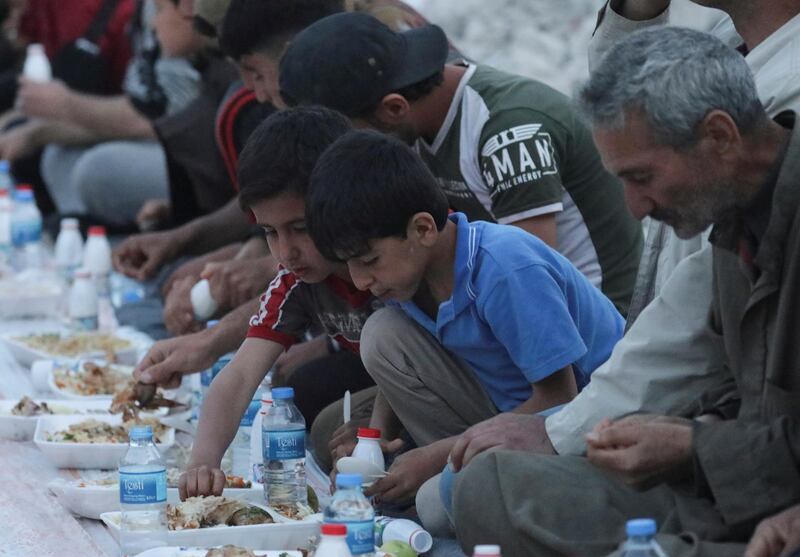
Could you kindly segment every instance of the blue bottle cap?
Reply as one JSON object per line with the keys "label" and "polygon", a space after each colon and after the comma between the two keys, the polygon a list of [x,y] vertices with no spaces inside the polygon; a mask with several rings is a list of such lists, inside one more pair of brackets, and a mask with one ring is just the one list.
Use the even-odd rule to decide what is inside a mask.
{"label": "blue bottle cap", "polygon": [[206,324],[206,328],[210,328],[216,326],[219,322],[219,320],[208,320]]}
{"label": "blue bottle cap", "polygon": [[656,534],[656,524],[655,520],[647,518],[649,519],[639,519],[629,520],[626,524],[626,533],[628,537],[637,536],[652,536]]}
{"label": "blue bottle cap", "polygon": [[279,387],[272,390],[272,394],[273,400],[288,400],[294,398],[294,389],[291,387]]}
{"label": "blue bottle cap", "polygon": [[129,433],[130,440],[147,440],[152,438],[152,430],[151,426],[138,426],[132,428]]}
{"label": "blue bottle cap", "polygon": [[142,295],[138,292],[134,291],[125,291],[122,296],[122,300],[123,304],[131,304],[141,302],[143,299]]}
{"label": "blue bottle cap", "polygon": [[8,173],[10,170],[10,165],[8,160],[0,160],[0,172]]}
{"label": "blue bottle cap", "polygon": [[336,479],[336,487],[360,487],[362,483],[362,474],[343,474],[337,474]]}
{"label": "blue bottle cap", "polygon": [[15,192],[15,200],[23,202],[32,201],[34,197],[33,191],[29,189],[17,189]]}

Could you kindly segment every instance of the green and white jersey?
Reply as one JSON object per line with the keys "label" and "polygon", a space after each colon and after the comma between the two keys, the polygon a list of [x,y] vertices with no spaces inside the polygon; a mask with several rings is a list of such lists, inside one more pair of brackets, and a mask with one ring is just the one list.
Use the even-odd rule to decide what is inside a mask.
{"label": "green and white jersey", "polygon": [[642,246],[642,228],[626,209],[621,183],[604,169],[589,130],[567,97],[540,82],[487,67],[470,65],[461,79],[444,122],[432,144],[419,139],[417,149],[446,193],[453,209],[466,213],[470,220],[487,220],[509,225],[532,217],[554,213],[557,230],[558,251],[566,257],[625,314],[632,294]]}

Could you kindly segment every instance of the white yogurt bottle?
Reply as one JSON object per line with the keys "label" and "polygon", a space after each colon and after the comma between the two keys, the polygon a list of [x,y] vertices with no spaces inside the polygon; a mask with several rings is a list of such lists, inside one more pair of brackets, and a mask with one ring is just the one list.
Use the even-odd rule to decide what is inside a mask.
{"label": "white yogurt bottle", "polygon": [[111,248],[106,235],[105,227],[101,226],[91,226],[88,230],[88,236],[84,252],[83,267],[96,277],[104,276],[108,277],[112,270]]}
{"label": "white yogurt bottle", "polygon": [[27,46],[26,58],[23,67],[23,74],[28,80],[39,82],[48,82],[52,80],[52,73],[51,66],[45,52],[43,45],[38,43],[34,43]]}
{"label": "white yogurt bottle", "polygon": [[321,529],[321,541],[314,554],[315,557],[353,557],[346,540],[347,532],[347,526],[344,524],[322,524]]}
{"label": "white yogurt bottle", "polygon": [[94,279],[89,271],[84,268],[76,270],[74,277],[74,281],[69,294],[69,316],[72,323],[75,328],[81,330],[97,330],[98,326],[98,297]]}
{"label": "white yogurt bottle", "polygon": [[55,246],[55,259],[57,268],[64,278],[70,280],[73,272],[80,266],[83,260],[83,239],[80,233],[78,220],[74,218],[63,218],[60,224],[60,231],[57,238]]}
{"label": "white yogurt bottle", "polygon": [[381,431],[378,429],[361,427],[357,431],[357,443],[351,457],[370,462],[380,468],[381,472],[385,470],[385,460],[380,445]]}
{"label": "white yogurt bottle", "polygon": [[195,318],[200,322],[204,322],[214,315],[218,308],[218,304],[211,295],[209,281],[206,279],[202,279],[193,286],[190,292],[190,298]]}

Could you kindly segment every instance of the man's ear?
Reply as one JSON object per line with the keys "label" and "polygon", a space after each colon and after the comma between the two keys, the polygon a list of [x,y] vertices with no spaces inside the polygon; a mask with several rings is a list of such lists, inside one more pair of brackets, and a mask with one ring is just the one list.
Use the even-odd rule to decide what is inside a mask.
{"label": "man's ear", "polygon": [[395,127],[406,122],[411,110],[409,102],[403,96],[396,93],[392,93],[383,97],[374,113],[374,118],[383,124],[391,127]]}
{"label": "man's ear", "polygon": [[437,228],[436,223],[432,215],[427,212],[420,212],[413,215],[409,220],[407,228],[407,238],[414,239],[420,244],[427,247],[432,246],[437,240],[439,232]]}
{"label": "man's ear", "polygon": [[711,110],[706,116],[698,127],[698,135],[701,146],[704,151],[717,157],[725,158],[735,155],[742,146],[743,140],[737,125],[733,119],[727,112],[720,110]]}

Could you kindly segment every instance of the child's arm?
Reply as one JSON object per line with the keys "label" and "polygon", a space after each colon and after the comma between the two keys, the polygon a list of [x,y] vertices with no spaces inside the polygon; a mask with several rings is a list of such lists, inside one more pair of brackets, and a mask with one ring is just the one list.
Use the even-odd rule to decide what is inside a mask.
{"label": "child's arm", "polygon": [[533,392],[532,396],[511,411],[515,413],[533,414],[570,402],[578,393],[572,366],[568,365],[537,382],[532,384]]}
{"label": "child's arm", "polygon": [[201,408],[201,416],[190,460],[186,471],[181,477],[179,486],[181,498],[202,495],[220,494],[224,485],[224,481],[220,484],[221,473],[219,467],[224,452],[234,437],[242,417],[262,379],[284,348],[280,343],[258,338],[247,338],[234,358],[213,381]]}

